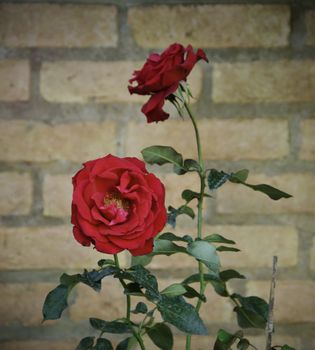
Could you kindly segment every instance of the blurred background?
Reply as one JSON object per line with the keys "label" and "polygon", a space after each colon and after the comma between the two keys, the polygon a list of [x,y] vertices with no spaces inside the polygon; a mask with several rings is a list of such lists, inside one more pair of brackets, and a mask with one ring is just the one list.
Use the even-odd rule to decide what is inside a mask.
{"label": "blurred background", "polygon": [[[221,252],[223,268],[234,267],[247,276],[247,280],[231,285],[235,290],[268,298],[272,256],[279,255],[279,268],[275,307],[276,330],[275,343],[286,343],[302,350],[314,350],[315,300],[315,173],[315,1],[185,0],[140,0],[120,1],[108,0],[82,1],[27,1],[1,2],[0,7],[0,237],[1,247],[0,270],[0,349],[5,350],[73,350],[80,338],[93,334],[86,319],[90,316],[110,319],[121,316],[125,307],[121,289],[110,278],[104,281],[101,296],[83,285],[77,288],[70,299],[72,304],[59,321],[42,324],[41,308],[47,292],[56,286],[61,272],[76,273],[87,267],[95,267],[98,259],[104,256],[75,242],[72,236],[70,223],[71,178],[84,161],[110,153],[120,156],[140,156],[140,149],[154,144],[171,145],[187,157],[194,157],[196,153],[192,128],[188,119],[181,120],[173,111],[168,121],[148,125],[140,110],[147,97],[129,96],[127,84],[134,69],[141,67],[149,52],[161,51],[174,41],[204,48],[211,63],[199,62],[189,79],[195,99],[193,109],[198,118],[207,166],[227,171],[250,169],[249,183],[266,182],[292,194],[295,198],[273,202],[262,194],[231,184],[222,187],[207,201],[205,234],[218,233],[236,241],[241,253]],[[236,320],[229,301],[217,295],[208,287],[208,305],[203,308],[202,315],[209,327],[210,337],[193,337],[193,350],[212,349],[212,342],[219,327],[237,330]],[[158,274],[161,287],[195,272],[196,264],[190,259],[177,255],[169,258],[155,258],[149,267]],[[191,175],[177,176],[167,167],[151,168],[166,184],[167,204],[181,205],[180,194],[184,188],[198,189],[197,179]],[[194,221],[180,219],[177,234],[195,234]],[[250,332],[258,349],[265,349],[263,332]],[[175,350],[184,349],[184,335],[177,333]],[[124,264],[129,264],[129,254],[120,254]]]}

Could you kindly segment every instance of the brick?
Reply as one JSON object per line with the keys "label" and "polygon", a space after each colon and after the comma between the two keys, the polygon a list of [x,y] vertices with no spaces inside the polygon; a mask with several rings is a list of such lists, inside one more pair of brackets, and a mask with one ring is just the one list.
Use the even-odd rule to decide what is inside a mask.
{"label": "brick", "polygon": [[141,46],[147,48],[157,47],[164,48],[173,42],[179,42],[185,45],[190,44],[196,47],[224,48],[229,47],[280,47],[288,45],[290,12],[288,6],[269,6],[257,5],[253,6],[243,5],[208,5],[204,6],[157,6],[133,8],[129,10],[128,21],[133,33],[136,43]]}
{"label": "brick", "polygon": [[306,12],[305,17],[307,32],[306,36],[305,41],[307,45],[315,45],[315,10],[311,10]]}
{"label": "brick", "polygon": [[[279,280],[276,285],[275,294],[275,305],[274,314],[276,322],[288,323],[307,322],[315,322],[315,317],[314,310],[315,306],[314,291],[315,285],[315,281],[299,280],[295,280],[285,281]],[[270,282],[258,281],[250,281],[247,286],[247,295],[256,295],[264,298],[268,300],[270,286]]]}
{"label": "brick", "polygon": [[26,284],[18,283],[14,284],[0,283],[0,290],[1,294],[0,307],[1,315],[6,315],[0,319],[1,326],[6,326],[13,325],[17,323],[24,326],[36,325],[39,326],[42,320],[42,314],[41,312],[44,299],[48,292],[56,286],[50,283],[42,283]]}
{"label": "brick", "polygon": [[3,172],[0,175],[0,186],[1,190],[0,195],[0,215],[25,215],[29,213],[31,208],[32,202],[32,181],[30,175],[25,173]]}
{"label": "brick", "polygon": [[[279,256],[279,264],[280,268],[297,266],[298,258],[298,234],[295,228],[287,226],[274,226],[268,225],[264,226],[260,225],[246,226],[227,225],[213,226],[205,225],[203,229],[204,236],[215,233],[221,234],[225,237],[236,241],[236,247],[242,250],[236,253],[228,252],[224,252],[220,253],[221,264],[223,269],[230,267],[239,268],[255,267],[256,268],[271,267],[272,257],[275,255]],[[159,256],[154,257],[150,265],[151,268],[160,269],[170,269],[176,267],[182,269],[190,269],[195,267],[196,263],[192,257],[181,254],[167,257]],[[186,227],[177,227],[175,232],[180,235],[188,234],[194,236],[194,231]],[[264,250],[264,254],[260,253]]]}
{"label": "brick", "polygon": [[[286,344],[297,349],[301,349],[301,342],[299,338],[285,335],[279,335],[276,330],[272,337],[272,343],[275,344],[284,345]],[[266,345],[266,336],[246,336],[247,339],[249,339],[250,343],[254,345],[257,349],[264,349]]]}
{"label": "brick", "polygon": [[[101,103],[116,102],[145,102],[149,96],[131,95],[127,89],[128,81],[132,76],[133,71],[142,67],[144,62],[121,61],[111,62],[93,62],[71,61],[60,61],[51,63],[44,63],[41,71],[40,86],[41,93],[44,99],[50,102],[73,102],[80,103],[97,102]],[[200,68],[196,67],[188,80],[196,97],[200,94],[202,78],[202,73]]]}
{"label": "brick", "polygon": [[0,60],[0,101],[10,102],[13,101],[27,101],[30,96],[30,69],[29,62],[25,60],[11,60]]}
{"label": "brick", "polygon": [[42,340],[44,341],[36,340],[27,340],[23,341],[11,341],[1,342],[0,345],[2,350],[43,350],[41,349],[50,350],[73,350],[78,344],[78,342],[60,341],[54,341]]}
{"label": "brick", "polygon": [[[248,63],[218,63],[214,64],[213,79],[213,87],[212,96],[215,103],[261,103],[268,102],[272,103],[285,102],[294,102],[313,101],[315,98],[315,68],[314,61],[304,60],[306,61],[259,61]],[[298,77],[293,80],[292,77]]]}
{"label": "brick", "polygon": [[77,162],[81,162],[103,156],[109,153],[115,153],[116,145],[115,124],[111,122],[76,122],[65,124],[50,125],[42,122],[20,121],[1,121],[0,126],[1,130],[7,130],[0,135],[0,160],[12,162],[17,161],[31,161],[38,162],[43,161],[66,160]]}
{"label": "brick", "polygon": [[[275,159],[284,157],[289,153],[288,136],[288,126],[286,121],[281,120],[243,119],[224,120],[214,119],[203,119],[198,122],[203,149],[203,157],[206,159],[226,159],[230,160],[247,159]],[[183,154],[185,158],[193,158],[197,157],[196,143],[192,126],[189,121],[175,120],[171,118],[164,123],[160,123],[158,126],[144,123],[138,124],[131,121],[128,125],[127,134],[125,144],[128,154],[133,155],[140,156],[141,149],[156,144],[173,146],[175,149]],[[211,141],[209,141],[209,135],[211,135]],[[140,139],[137,135],[141,135]]]}
{"label": "brick", "polygon": [[77,295],[74,304],[70,308],[70,317],[74,320],[85,320],[89,317],[94,317],[109,320],[124,317],[126,312],[125,297],[123,290],[118,280],[111,277],[106,277],[102,283],[102,292],[97,293],[89,287],[84,285],[78,285],[76,292]]}
{"label": "brick", "polygon": [[310,160],[315,160],[315,121],[314,119],[312,120],[304,120],[301,124],[301,138],[300,157],[301,159]]}
{"label": "brick", "polygon": [[[32,227],[10,228],[0,227],[0,238],[2,253],[0,264],[0,269],[5,270],[34,269],[67,269],[96,267],[99,259],[110,257],[105,254],[98,252],[91,247],[83,247],[73,238],[71,226],[53,226],[51,227]],[[124,252],[121,254],[122,266],[126,261]]]}
{"label": "brick", "polygon": [[265,195],[240,185],[236,184],[228,183],[221,187],[217,192],[217,210],[219,213],[234,214],[246,214],[250,213],[257,214],[269,214],[292,213],[314,213],[315,209],[315,198],[309,194],[315,192],[315,177],[310,174],[296,173],[298,174],[288,173],[274,176],[268,176],[264,174],[260,174],[250,175],[247,182],[251,184],[258,184],[265,183],[291,194],[294,198],[282,199],[278,201],[274,201]]}
{"label": "brick", "polygon": [[72,175],[68,174],[69,175],[53,175],[47,174],[44,179],[43,191],[44,207],[44,216],[50,216],[57,217],[70,216],[71,212],[72,190]]}
{"label": "brick", "polygon": [[[214,337],[207,336],[203,336],[195,335],[197,336],[192,336],[191,347],[195,350],[199,350],[212,349],[215,341]],[[185,349],[186,343],[186,337],[184,336],[175,336],[174,341],[174,345],[173,350],[181,350]]]}
{"label": "brick", "polygon": [[315,238],[314,236],[311,250],[310,264],[310,268],[313,270],[315,270]]}
{"label": "brick", "polygon": [[[117,23],[117,9],[113,6],[81,5],[31,4],[2,4],[0,7],[0,15],[2,19],[0,26],[0,41],[4,46],[15,47],[77,47],[81,48],[88,47],[116,47],[118,42]],[[53,23],[50,18],[54,19]]]}

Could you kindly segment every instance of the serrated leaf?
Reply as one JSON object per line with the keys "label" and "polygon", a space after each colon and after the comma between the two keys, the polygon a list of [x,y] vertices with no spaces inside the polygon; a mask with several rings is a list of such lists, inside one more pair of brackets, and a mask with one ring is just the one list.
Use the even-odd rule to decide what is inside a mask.
{"label": "serrated leaf", "polygon": [[[181,283],[185,285],[188,284],[195,283],[200,281],[200,274],[196,273],[198,274],[194,274],[186,278],[186,279]],[[204,277],[204,281],[208,282],[215,281],[220,281],[220,278],[217,276],[219,275],[209,274],[204,274],[203,277]]]}
{"label": "serrated leaf", "polygon": [[172,241],[161,239],[155,239],[154,244],[154,246],[152,254],[155,255],[171,255],[177,253],[183,253],[187,254],[187,252],[185,248],[177,245],[172,242]]}
{"label": "serrated leaf", "polygon": [[216,249],[217,251],[222,252],[226,251],[235,252],[239,252],[240,250],[240,249],[232,247],[222,246],[218,246]]}
{"label": "serrated leaf", "polygon": [[60,318],[62,313],[68,306],[68,304],[67,299],[70,292],[69,287],[61,284],[56,287],[56,288],[49,292],[45,299],[42,311],[43,316],[44,320],[53,320],[58,319]]}
{"label": "serrated leaf", "polygon": [[231,279],[245,279],[246,277],[235,270],[231,269],[227,269],[229,270],[221,271],[219,274],[220,278],[225,282],[230,280]]}
{"label": "serrated leaf", "polygon": [[148,329],[147,332],[148,335],[152,341],[159,349],[166,350],[172,350],[173,346],[173,337],[172,333],[170,329],[166,324],[162,323],[158,323],[153,326],[153,327]]}
{"label": "serrated leaf", "polygon": [[186,293],[186,289],[182,284],[178,283],[175,283],[167,287],[162,291],[161,292],[162,295],[167,295],[165,296],[173,297],[185,294]]}
{"label": "serrated leaf", "polygon": [[184,199],[187,202],[189,202],[194,199],[199,199],[200,197],[200,193],[198,193],[194,191],[187,189],[186,189],[182,192],[181,196],[183,200]]}
{"label": "serrated leaf", "polygon": [[218,243],[231,244],[235,244],[235,241],[228,239],[227,239],[221,235],[217,234],[213,234],[206,236],[206,237],[202,239],[210,243]]}
{"label": "serrated leaf", "polygon": [[104,333],[121,334],[128,333],[131,331],[129,325],[121,322],[115,321],[107,321],[96,318],[90,318],[89,321],[91,326],[95,329],[100,331]]}
{"label": "serrated leaf", "polygon": [[249,174],[249,170],[245,169],[243,169],[236,172],[237,173],[232,173],[230,178],[229,180],[236,183],[245,182],[247,179]]}
{"label": "serrated leaf", "polygon": [[88,350],[93,349],[94,341],[95,337],[86,337],[82,339],[81,340],[75,350]]}
{"label": "serrated leaf", "polygon": [[151,256],[153,255],[144,255],[140,256],[132,256],[131,261],[131,266],[140,265],[145,266],[151,263],[153,257]]}
{"label": "serrated leaf", "polygon": [[149,311],[148,310],[147,305],[146,304],[142,302],[138,302],[134,310],[132,311],[131,312],[135,314],[140,314],[138,313],[145,314]]}
{"label": "serrated leaf", "polygon": [[169,163],[173,164],[175,167],[183,169],[185,172],[185,168],[183,166],[183,158],[181,154],[171,147],[167,146],[161,146],[155,145],[157,146],[151,146],[146,148],[141,151],[143,158],[146,162],[150,164],[154,164],[163,165]]}
{"label": "serrated leaf", "polygon": [[158,310],[159,310],[164,321],[168,322],[176,327],[180,330],[187,333],[192,334],[207,335],[208,333],[207,329],[193,306],[185,301],[183,297],[179,296],[178,297],[170,298],[166,296],[162,296],[161,301],[157,304]]}
{"label": "serrated leaf", "polygon": [[158,239],[163,240],[175,241],[192,242],[193,240],[191,236],[187,235],[183,236],[179,236],[174,234],[170,232],[166,232],[162,234],[158,237]]}
{"label": "serrated leaf", "polygon": [[111,343],[108,339],[104,338],[98,338],[96,344],[94,348],[96,350],[113,350],[113,347]]}
{"label": "serrated leaf", "polygon": [[259,328],[263,329],[265,328],[268,316],[268,303],[264,300],[258,297],[254,296],[247,297],[243,297],[237,294],[233,294],[233,297],[237,298],[241,305],[241,307],[235,307],[234,310],[237,314],[238,323],[240,327],[245,328]]}
{"label": "serrated leaf", "polygon": [[218,273],[220,267],[220,263],[218,255],[215,247],[207,242],[203,241],[195,241],[193,242],[188,244],[187,250],[189,254],[193,256],[198,260],[202,262],[211,270],[217,273]]}
{"label": "serrated leaf", "polygon": [[228,174],[222,171],[219,171],[215,169],[211,169],[208,175],[207,180],[208,186],[210,190],[215,190],[219,188],[221,186],[230,178],[230,174]]}
{"label": "serrated leaf", "polygon": [[240,350],[247,350],[249,348],[250,344],[250,342],[246,339],[244,338],[240,340],[237,345],[237,349]]}

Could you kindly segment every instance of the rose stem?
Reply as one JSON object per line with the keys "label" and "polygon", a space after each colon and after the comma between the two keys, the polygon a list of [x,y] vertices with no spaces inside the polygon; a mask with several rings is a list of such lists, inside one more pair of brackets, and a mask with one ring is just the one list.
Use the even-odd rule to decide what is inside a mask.
{"label": "rose stem", "polygon": [[[184,105],[187,112],[192,122],[194,128],[197,144],[198,156],[198,160],[200,167],[200,171],[198,172],[200,179],[200,196],[198,199],[198,211],[197,232],[198,239],[202,239],[202,223],[203,219],[202,215],[204,194],[205,190],[205,177],[206,177],[204,168],[204,164],[202,156],[202,151],[200,137],[198,127],[188,103],[185,102]],[[199,273],[200,279],[200,294],[203,295],[205,290],[206,286],[204,279],[204,271],[202,263],[198,262]],[[186,350],[190,350],[191,346],[191,335],[186,335]],[[202,302],[199,298],[196,307],[196,311],[199,312]]]}
{"label": "rose stem", "polygon": [[[129,322],[130,320],[130,316],[131,300],[130,295],[126,294],[126,317]],[[121,268],[120,267],[118,256],[117,254],[114,254],[114,258],[115,264],[117,268]],[[124,289],[126,288],[126,284],[123,279],[119,279],[120,282]]]}
{"label": "rose stem", "polygon": [[[130,317],[131,303],[131,299],[130,295],[126,294],[126,302],[127,300],[126,307],[126,317],[128,322],[130,323]],[[141,335],[139,334],[135,331],[133,331],[133,333],[138,342],[140,346],[141,350],[145,350],[145,348]],[[114,256],[115,266],[120,269],[119,259],[117,254],[112,255]],[[126,284],[123,279],[119,278],[119,280],[124,289],[126,288]]]}

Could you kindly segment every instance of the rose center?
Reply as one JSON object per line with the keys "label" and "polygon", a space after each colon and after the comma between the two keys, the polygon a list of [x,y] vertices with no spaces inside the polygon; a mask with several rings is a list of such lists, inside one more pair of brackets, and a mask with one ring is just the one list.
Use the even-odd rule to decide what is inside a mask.
{"label": "rose center", "polygon": [[128,212],[129,208],[130,208],[130,204],[128,200],[121,197],[119,194],[115,193],[109,193],[111,194],[107,194],[104,199],[104,204],[106,207],[112,205],[113,205],[118,209],[123,209],[123,210]]}

